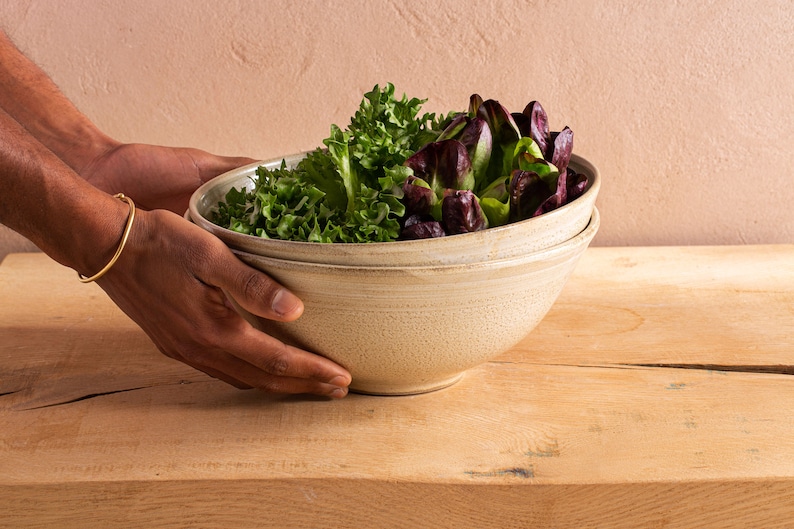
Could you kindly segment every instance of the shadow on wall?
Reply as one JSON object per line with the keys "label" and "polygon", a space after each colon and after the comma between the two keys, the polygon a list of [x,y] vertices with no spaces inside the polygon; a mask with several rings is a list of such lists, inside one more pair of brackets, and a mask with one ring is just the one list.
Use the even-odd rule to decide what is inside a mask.
{"label": "shadow on wall", "polygon": [[28,252],[36,252],[41,251],[34,244],[24,237],[18,234],[4,225],[0,224],[0,263],[9,253]]}

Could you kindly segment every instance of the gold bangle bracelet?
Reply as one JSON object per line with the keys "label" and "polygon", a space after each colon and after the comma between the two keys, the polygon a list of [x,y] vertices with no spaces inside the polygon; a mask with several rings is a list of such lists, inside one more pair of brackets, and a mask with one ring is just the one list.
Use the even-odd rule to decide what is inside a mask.
{"label": "gold bangle bracelet", "polygon": [[136,208],[133,200],[121,193],[114,195],[114,197],[129,204],[129,214],[123,234],[119,245],[114,255],[108,263],[101,270],[91,277],[84,277],[78,271],[78,279],[83,283],[87,283],[95,281],[100,278],[109,271],[119,258],[124,248],[129,237],[135,216]]}

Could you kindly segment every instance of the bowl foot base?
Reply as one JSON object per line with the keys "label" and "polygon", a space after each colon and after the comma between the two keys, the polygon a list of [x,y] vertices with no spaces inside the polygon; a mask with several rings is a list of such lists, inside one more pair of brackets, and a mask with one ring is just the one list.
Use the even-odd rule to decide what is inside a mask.
{"label": "bowl foot base", "polygon": [[449,387],[462,379],[465,373],[458,373],[451,377],[444,379],[412,385],[389,385],[367,384],[365,383],[360,386],[356,385],[355,379],[348,390],[352,393],[380,396],[403,396],[427,393]]}

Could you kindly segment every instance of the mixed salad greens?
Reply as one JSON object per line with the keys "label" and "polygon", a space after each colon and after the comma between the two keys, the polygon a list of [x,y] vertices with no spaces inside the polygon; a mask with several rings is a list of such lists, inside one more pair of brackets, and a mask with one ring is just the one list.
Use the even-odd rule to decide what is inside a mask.
{"label": "mixed salad greens", "polygon": [[483,100],[478,94],[471,95],[468,111],[439,115],[419,112],[426,100],[395,97],[392,83],[366,93],[346,130],[332,124],[330,136],[323,141],[325,148],[317,148],[290,169],[283,161],[280,167],[271,170],[258,166],[253,190],[231,189],[215,211],[212,222],[232,230],[265,238],[315,242],[379,242],[436,237],[476,231],[533,217],[560,207],[583,193],[588,179],[568,166],[573,146],[573,133],[569,127],[550,133],[547,114],[537,101],[530,102],[521,113],[511,113],[496,100]]}

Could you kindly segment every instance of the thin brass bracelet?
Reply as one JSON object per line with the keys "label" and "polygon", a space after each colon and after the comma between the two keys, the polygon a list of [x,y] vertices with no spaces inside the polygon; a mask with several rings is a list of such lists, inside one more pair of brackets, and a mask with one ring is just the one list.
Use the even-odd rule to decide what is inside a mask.
{"label": "thin brass bracelet", "polygon": [[109,262],[101,270],[91,277],[84,277],[78,271],[78,279],[83,283],[87,283],[95,281],[100,278],[112,268],[121,255],[129,237],[135,216],[136,208],[133,200],[121,193],[114,195],[114,197],[129,204],[129,214],[121,240],[116,252]]}

